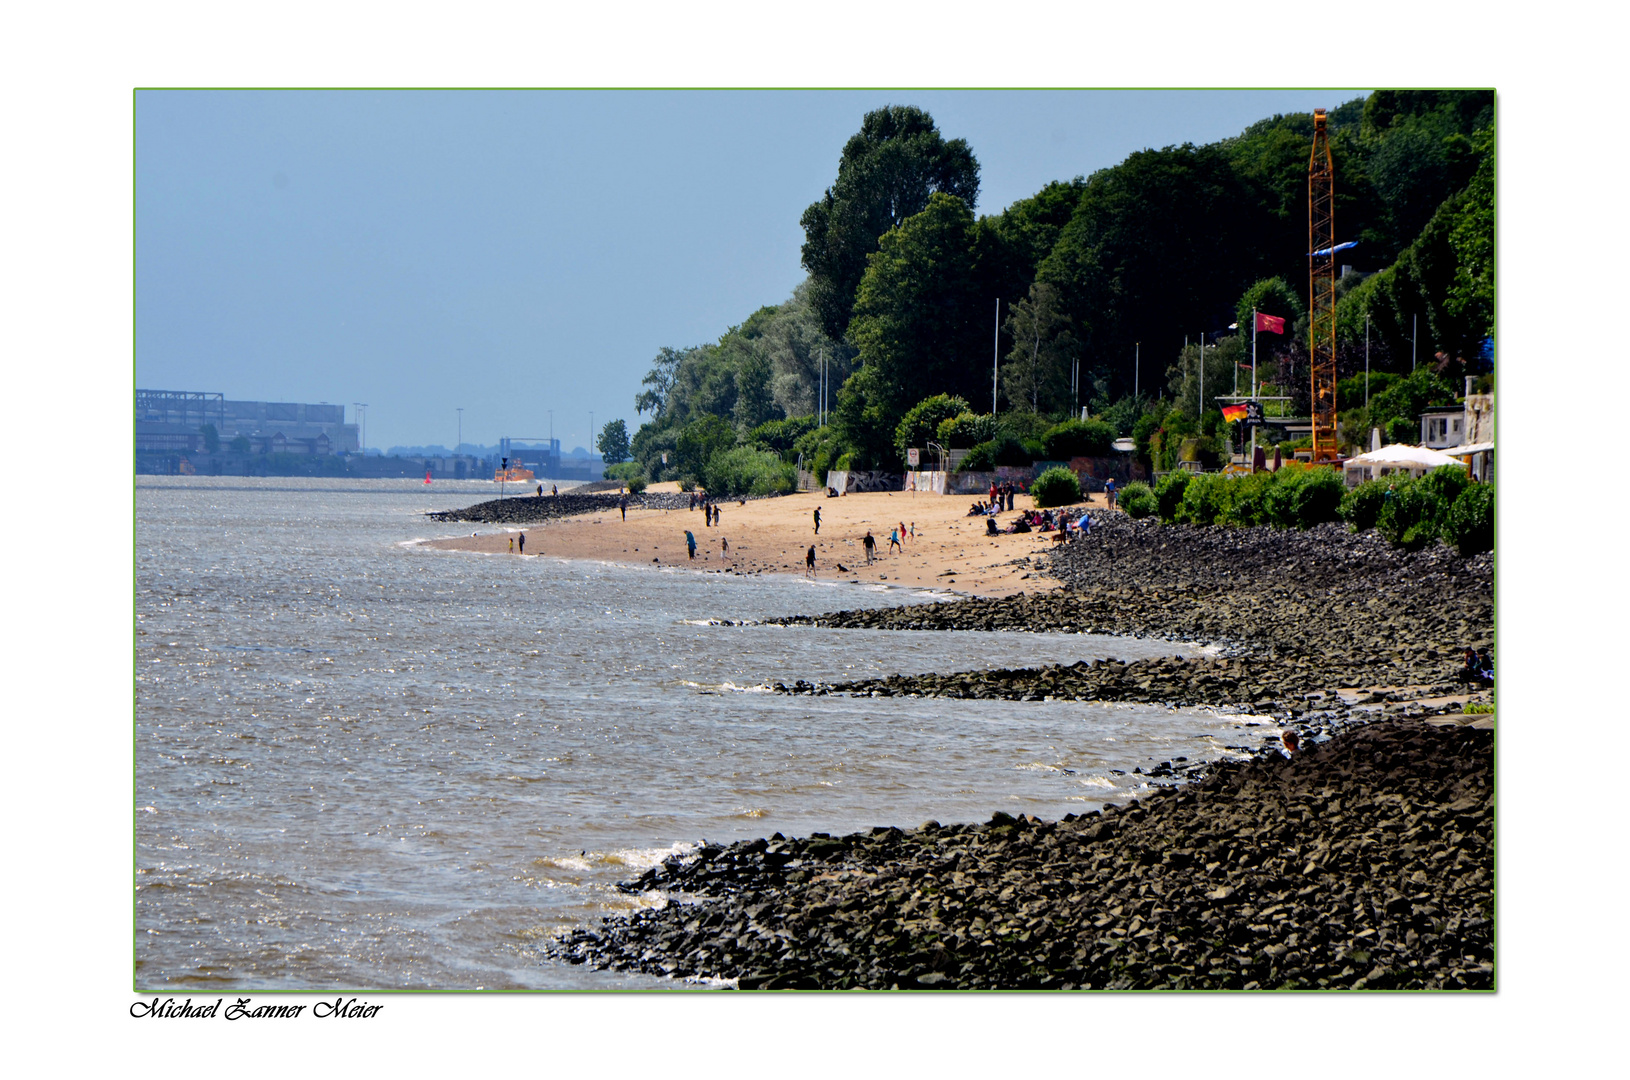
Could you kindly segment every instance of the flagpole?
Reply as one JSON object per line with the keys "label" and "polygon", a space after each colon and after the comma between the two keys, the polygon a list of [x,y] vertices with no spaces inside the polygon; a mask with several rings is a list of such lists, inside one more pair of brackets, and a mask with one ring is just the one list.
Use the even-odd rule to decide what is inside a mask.
{"label": "flagpole", "polygon": [[[1252,313],[1253,331],[1252,358],[1252,400],[1256,399],[1258,392],[1257,369],[1257,343],[1258,325],[1257,312],[1254,308]],[[1254,469],[1254,460],[1256,445],[1256,433],[1257,425],[1253,422],[1250,426],[1251,430],[1251,460]]]}
{"label": "flagpole", "polygon": [[993,393],[992,417],[997,415],[997,392],[1000,324],[1000,298],[998,297],[995,303],[995,320],[993,338]]}
{"label": "flagpole", "polygon": [[1366,312],[1365,343],[1365,360],[1366,366],[1365,373],[1366,377],[1365,386],[1365,407],[1367,412],[1370,400],[1370,365],[1369,340],[1370,316]]}
{"label": "flagpole", "polygon": [[1135,387],[1134,396],[1136,400],[1140,395],[1140,387],[1139,383],[1140,369],[1140,347],[1141,343],[1135,343]]}

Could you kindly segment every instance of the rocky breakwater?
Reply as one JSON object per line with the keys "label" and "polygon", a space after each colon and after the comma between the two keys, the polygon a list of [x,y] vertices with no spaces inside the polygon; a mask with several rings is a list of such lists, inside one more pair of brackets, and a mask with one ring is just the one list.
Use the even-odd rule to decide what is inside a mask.
{"label": "rocky breakwater", "polygon": [[774,621],[842,628],[1073,632],[1162,638],[1220,645],[1220,657],[1194,660],[1152,660],[905,676],[824,685],[776,684],[784,692],[835,692],[1041,700],[1049,697],[1245,706],[1291,716],[1317,707],[1343,710],[1355,704],[1405,709],[1413,698],[1476,697],[1482,688],[1460,679],[1462,649],[1490,647],[1493,633],[1492,556],[1461,557],[1446,546],[1410,554],[1392,548],[1373,534],[1356,536],[1333,524],[1304,532],[1163,525],[1107,513],[1084,539],[1052,553],[1049,573],[1066,585],[1054,592],[792,617]]}
{"label": "rocky breakwater", "polygon": [[[584,514],[618,511],[620,501],[625,497],[613,492],[583,493],[569,491],[556,495],[537,496],[531,493],[479,503],[459,510],[429,512],[426,516],[434,521],[449,522],[455,521],[498,524],[526,524]],[[676,510],[688,508],[692,503],[688,493],[668,493],[627,495],[629,508]]]}
{"label": "rocky breakwater", "polygon": [[1132,805],[1050,822],[997,814],[988,824],[883,828],[841,837],[773,838],[705,848],[689,859],[672,859],[624,888],[669,892],[670,903],[569,933],[552,945],[559,957],[604,968],[736,980],[741,988],[1489,989],[1493,987],[1492,732],[1388,720],[1358,727],[1294,756],[1218,763],[1193,783],[1160,790]]}

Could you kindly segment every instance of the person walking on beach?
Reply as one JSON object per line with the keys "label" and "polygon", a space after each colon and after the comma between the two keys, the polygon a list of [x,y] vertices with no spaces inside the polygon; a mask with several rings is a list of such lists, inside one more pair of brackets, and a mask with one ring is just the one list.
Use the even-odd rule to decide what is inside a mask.
{"label": "person walking on beach", "polygon": [[1114,478],[1112,477],[1105,480],[1105,490],[1107,507],[1112,510],[1116,507],[1116,487]]}
{"label": "person walking on beach", "polygon": [[889,552],[899,549],[903,555],[903,547],[900,541],[900,534],[898,530],[891,530],[890,543]]}
{"label": "person walking on beach", "polygon": [[537,487],[536,495],[540,498],[542,497],[542,487],[541,482]]}
{"label": "person walking on beach", "polygon": [[696,541],[691,531],[686,529],[685,536],[690,560],[694,560],[696,548]]}
{"label": "person walking on beach", "polygon": [[552,485],[551,487],[552,497],[558,497],[558,485]]}
{"label": "person walking on beach", "polygon": [[818,536],[821,520],[821,516],[820,509],[818,506],[813,509],[814,534]]}
{"label": "person walking on beach", "polygon": [[816,549],[812,544],[807,551],[805,560],[806,564],[806,576],[815,577],[815,571]]}
{"label": "person walking on beach", "polygon": [[871,531],[868,530],[863,540],[863,544],[868,565],[873,562],[876,542]]}
{"label": "person walking on beach", "polygon": [[525,540],[526,538],[523,531],[519,536],[519,552],[524,555]]}
{"label": "person walking on beach", "polygon": [[619,501],[619,506],[622,520],[626,522],[626,512],[628,504],[627,496],[622,496]]}
{"label": "person walking on beach", "polygon": [[718,526],[720,522],[722,514],[722,510],[716,505],[713,510],[713,521],[715,526]]}
{"label": "person walking on beach", "polygon": [[729,547],[727,538],[721,537],[722,555],[724,558],[728,559],[729,555]]}

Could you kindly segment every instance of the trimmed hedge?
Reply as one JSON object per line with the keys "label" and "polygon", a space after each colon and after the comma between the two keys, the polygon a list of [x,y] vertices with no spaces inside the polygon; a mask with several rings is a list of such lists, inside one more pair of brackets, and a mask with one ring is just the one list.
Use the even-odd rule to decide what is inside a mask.
{"label": "trimmed hedge", "polygon": [[1078,479],[1071,470],[1061,467],[1054,467],[1046,470],[1037,477],[1031,488],[1035,506],[1039,508],[1055,507],[1076,503],[1081,500],[1081,491]]}

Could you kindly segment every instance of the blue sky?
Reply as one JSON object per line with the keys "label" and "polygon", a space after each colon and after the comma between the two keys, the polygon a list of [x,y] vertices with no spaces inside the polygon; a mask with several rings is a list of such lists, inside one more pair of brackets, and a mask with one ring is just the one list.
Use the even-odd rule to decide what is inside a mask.
{"label": "blue sky", "polygon": [[492,443],[500,436],[545,436],[552,430],[568,447],[589,445],[589,424],[621,417],[637,428],[633,398],[657,348],[709,342],[762,305],[782,302],[801,279],[799,216],[834,180],[840,149],[868,109],[899,102],[927,108],[945,136],[967,139],[981,165],[980,213],[996,212],[1047,183],[1104,168],[1141,148],[1221,139],[1268,115],[1337,105],[1366,91],[142,91],[136,97],[136,381],[143,388],[221,391],[233,398],[368,403],[369,446],[454,442],[461,405],[465,441]]}

